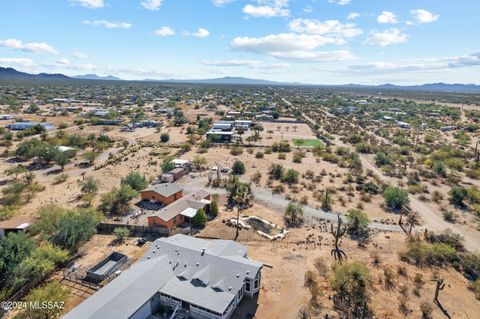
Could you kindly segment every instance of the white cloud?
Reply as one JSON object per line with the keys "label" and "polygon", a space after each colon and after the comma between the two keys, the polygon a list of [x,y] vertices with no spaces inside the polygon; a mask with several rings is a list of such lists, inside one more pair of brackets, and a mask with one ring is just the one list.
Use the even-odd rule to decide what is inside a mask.
{"label": "white cloud", "polygon": [[339,5],[346,5],[350,4],[351,0],[330,0],[327,2],[331,3],[335,3]]}
{"label": "white cloud", "polygon": [[78,4],[83,7],[95,9],[99,8],[103,8],[105,5],[103,0],[70,0],[73,2]]}
{"label": "white cloud", "polygon": [[345,50],[334,50],[330,51],[298,51],[284,52],[280,52],[274,57],[281,59],[300,62],[320,62],[339,61],[343,61],[356,59],[356,57],[351,51]]}
{"label": "white cloud", "polygon": [[355,20],[356,18],[360,17],[360,14],[356,12],[352,12],[348,15],[347,19],[351,20]]}
{"label": "white cloud", "polygon": [[480,67],[480,52],[470,54],[450,57],[430,58],[426,58],[406,61],[394,62],[377,62],[354,65],[349,66],[344,69],[339,69],[338,72],[342,72],[349,73],[353,72],[358,73],[390,73],[428,71],[444,70],[457,68],[470,67]]}
{"label": "white cloud", "polygon": [[265,17],[269,18],[274,17],[286,17],[290,15],[290,11],[288,10],[288,6],[289,0],[257,0],[257,5],[253,5],[249,4],[244,7],[242,11],[246,14],[250,16],[257,17]]}
{"label": "white cloud", "polygon": [[67,66],[71,64],[70,60],[66,59],[67,58],[63,58],[55,62],[57,64],[63,66]]}
{"label": "white cloud", "polygon": [[167,26],[164,26],[159,29],[154,31],[154,34],[158,36],[166,37],[167,36],[171,36],[175,35],[175,31],[171,28]]}
{"label": "white cloud", "polygon": [[34,65],[34,61],[28,58],[0,58],[0,65],[9,66],[14,65],[18,66],[27,67]]}
{"label": "white cloud", "polygon": [[81,52],[75,52],[71,55],[75,58],[80,59],[85,59],[89,58],[88,54]]}
{"label": "white cloud", "polygon": [[214,6],[221,7],[225,5],[233,2],[237,0],[211,0],[214,5]]}
{"label": "white cloud", "polygon": [[300,33],[305,33],[323,35],[328,35],[340,37],[348,37],[346,38],[354,37],[363,33],[362,30],[358,29],[355,24],[348,23],[344,24],[337,20],[329,20],[322,22],[317,20],[305,19],[299,18],[301,19],[296,19],[290,22],[289,25],[290,30]]}
{"label": "white cloud", "polygon": [[185,32],[184,34],[187,36],[192,36],[201,38],[205,38],[209,36],[210,34],[210,32],[206,29],[202,28],[198,28],[196,32],[192,33]]}
{"label": "white cloud", "polygon": [[256,60],[236,59],[231,60],[215,61],[202,61],[202,63],[209,66],[222,67],[248,67],[258,69],[271,69],[275,68],[276,69],[288,67],[290,65],[287,63],[268,63],[261,61]]}
{"label": "white cloud", "polygon": [[398,20],[396,15],[392,12],[387,11],[383,11],[382,14],[377,17],[377,22],[381,24],[394,24],[398,23]]}
{"label": "white cloud", "polygon": [[346,43],[343,39],[335,38],[314,34],[306,34],[284,33],[282,34],[274,34],[259,38],[251,37],[237,37],[230,43],[233,49],[246,51],[271,56],[278,59],[298,61],[301,62],[318,62],[340,60],[346,60],[355,58],[354,54],[346,50],[324,51],[315,51],[318,47],[330,44],[333,45],[342,45]]}
{"label": "white cloud", "polygon": [[5,40],[0,40],[0,47],[6,47],[12,49],[24,51],[26,52],[45,53],[56,55],[60,54],[55,48],[48,44],[44,42],[37,42],[23,43],[22,41],[15,39],[7,39]]}
{"label": "white cloud", "polygon": [[93,26],[95,27],[102,26],[108,29],[128,29],[132,27],[132,23],[122,22],[112,22],[104,20],[86,20],[85,19],[84,24]]}
{"label": "white cloud", "polygon": [[411,13],[416,22],[421,24],[434,22],[434,21],[438,20],[439,16],[428,11],[423,9],[418,9],[416,10],[411,10]]}
{"label": "white cloud", "polygon": [[154,11],[159,9],[163,1],[164,0],[145,0],[141,1],[141,4],[145,9]]}
{"label": "white cloud", "polygon": [[408,37],[406,34],[402,34],[400,30],[396,28],[392,28],[384,31],[380,31],[374,30],[370,32],[370,35],[364,43],[368,45],[378,45],[383,47],[388,46],[394,44],[402,43],[407,41]]}
{"label": "white cloud", "polygon": [[312,13],[314,10],[312,6],[308,5],[307,6],[303,8],[303,11],[307,13]]}

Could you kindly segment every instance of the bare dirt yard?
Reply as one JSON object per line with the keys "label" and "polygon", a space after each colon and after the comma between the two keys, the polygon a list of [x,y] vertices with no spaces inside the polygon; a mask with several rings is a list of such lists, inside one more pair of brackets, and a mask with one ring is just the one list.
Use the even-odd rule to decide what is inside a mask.
{"label": "bare dirt yard", "polygon": [[[320,273],[315,269],[314,262],[319,257],[328,268],[333,264],[333,259],[330,255],[332,244],[332,237],[328,232],[329,224],[309,224],[298,228],[291,228],[286,238],[280,241],[270,241],[260,236],[253,230],[240,230],[239,242],[248,246],[250,258],[265,263],[262,273],[261,289],[258,299],[244,302],[239,309],[240,318],[248,318],[248,314],[255,314],[255,318],[261,319],[280,318],[297,318],[298,311],[308,302],[310,297],[307,289],[304,285],[304,276],[307,269],[316,272],[322,290],[320,300],[322,317],[328,313],[330,318],[337,318],[331,299],[333,294],[329,282],[332,270]],[[442,318],[444,314],[432,303],[435,285],[431,280],[434,273],[445,279],[446,287],[441,293],[440,300],[453,318],[471,319],[478,318],[480,303],[469,289],[467,280],[452,268],[420,268],[400,261],[398,254],[404,247],[405,236],[400,233],[379,233],[372,235],[371,243],[365,248],[359,248],[355,240],[345,239],[340,244],[347,254],[349,260],[359,260],[367,265],[371,273],[373,286],[371,294],[371,305],[377,318],[420,318],[420,304],[427,301],[433,308],[432,318]],[[236,211],[221,210],[219,217],[208,223],[206,228],[197,236],[202,236],[226,239],[235,239],[235,228],[225,225],[222,220],[236,217]],[[255,203],[251,208],[241,212],[245,215],[256,215],[275,223],[283,225],[281,213]],[[413,291],[415,275],[420,276],[424,282],[418,296]],[[386,287],[384,271],[392,271],[394,279],[394,285]],[[402,314],[399,309],[401,298],[406,298],[407,315]],[[373,260],[378,258],[379,264],[375,266]]]}

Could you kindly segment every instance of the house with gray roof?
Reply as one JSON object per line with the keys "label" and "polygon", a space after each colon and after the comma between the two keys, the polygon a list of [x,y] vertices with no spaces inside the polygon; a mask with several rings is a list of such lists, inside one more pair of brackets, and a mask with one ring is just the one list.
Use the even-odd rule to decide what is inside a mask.
{"label": "house with gray roof", "polygon": [[234,241],[226,240],[206,240],[183,235],[176,235],[171,237],[157,239],[143,257],[127,271],[119,276],[92,296],[65,315],[62,319],[103,319],[107,318],[124,319],[139,319],[154,318],[166,308],[173,312],[172,318],[176,317],[200,319],[229,319],[244,297],[253,297],[259,292],[260,286],[262,264],[247,258],[247,247]]}

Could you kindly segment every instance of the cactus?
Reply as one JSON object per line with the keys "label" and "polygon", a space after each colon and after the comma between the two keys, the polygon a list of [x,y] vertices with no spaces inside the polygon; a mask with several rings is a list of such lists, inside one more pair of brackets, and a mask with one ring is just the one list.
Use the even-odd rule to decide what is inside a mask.
{"label": "cactus", "polygon": [[433,281],[436,281],[436,285],[434,301],[437,303],[439,303],[439,301],[438,299],[440,291],[444,289],[445,288],[444,279],[442,278],[438,278]]}
{"label": "cactus", "polygon": [[438,277],[431,280],[436,282],[435,294],[434,298],[434,302],[439,308],[447,318],[451,319],[451,317],[447,310],[445,309],[438,299],[440,291],[444,289],[445,288],[444,279],[439,277]]}
{"label": "cactus", "polygon": [[331,255],[334,256],[335,260],[339,260],[340,264],[342,262],[345,257],[345,259],[347,258],[346,254],[339,246],[339,241],[342,236],[346,233],[347,228],[345,225],[342,230],[342,224],[343,222],[339,215],[337,215],[338,220],[336,229],[335,231],[332,223],[330,232],[334,237],[335,238],[334,247],[331,251]]}

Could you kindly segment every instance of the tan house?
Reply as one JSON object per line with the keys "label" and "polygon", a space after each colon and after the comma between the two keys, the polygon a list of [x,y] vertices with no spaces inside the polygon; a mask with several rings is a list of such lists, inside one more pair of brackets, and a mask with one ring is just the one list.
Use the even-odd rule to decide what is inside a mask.
{"label": "tan house", "polygon": [[183,195],[181,187],[175,184],[171,183],[165,183],[163,184],[159,184],[151,186],[145,189],[140,192],[142,200],[148,200],[158,202],[164,205],[168,205],[180,199]]}

